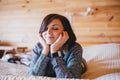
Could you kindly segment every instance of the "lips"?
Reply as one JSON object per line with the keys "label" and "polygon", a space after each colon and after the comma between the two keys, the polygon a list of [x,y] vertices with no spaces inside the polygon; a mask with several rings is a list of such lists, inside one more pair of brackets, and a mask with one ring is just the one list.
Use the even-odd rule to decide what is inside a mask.
{"label": "lips", "polygon": [[53,38],[53,36],[49,36],[47,37]]}
{"label": "lips", "polygon": [[48,44],[52,44],[54,41],[54,37],[46,37],[45,39]]}
{"label": "lips", "polygon": [[53,39],[55,37],[48,36],[50,37],[46,37],[46,39]]}

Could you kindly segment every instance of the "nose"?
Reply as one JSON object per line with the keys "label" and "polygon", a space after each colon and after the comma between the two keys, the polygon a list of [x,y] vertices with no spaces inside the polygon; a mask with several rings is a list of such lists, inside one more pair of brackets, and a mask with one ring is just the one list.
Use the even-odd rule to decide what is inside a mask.
{"label": "nose", "polygon": [[48,28],[47,30],[47,34],[51,34],[52,32],[52,30]]}

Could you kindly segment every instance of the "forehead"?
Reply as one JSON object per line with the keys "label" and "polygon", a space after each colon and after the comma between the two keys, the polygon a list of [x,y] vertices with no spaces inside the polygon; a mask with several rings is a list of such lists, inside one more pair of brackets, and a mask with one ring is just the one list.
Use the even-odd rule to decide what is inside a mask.
{"label": "forehead", "polygon": [[58,28],[61,30],[64,30],[64,26],[63,26],[61,21],[59,19],[55,19],[53,20],[48,24],[47,28],[57,27]]}
{"label": "forehead", "polygon": [[56,25],[63,26],[60,20],[59,19],[55,19],[51,21],[48,26],[52,25]]}

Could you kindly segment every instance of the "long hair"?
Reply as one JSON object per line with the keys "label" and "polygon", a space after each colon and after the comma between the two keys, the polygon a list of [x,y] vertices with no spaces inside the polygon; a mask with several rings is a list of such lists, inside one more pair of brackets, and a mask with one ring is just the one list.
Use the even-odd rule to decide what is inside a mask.
{"label": "long hair", "polygon": [[65,31],[68,33],[69,37],[68,41],[64,44],[68,44],[69,48],[75,43],[76,39],[76,37],[73,31],[69,21],[66,17],[58,14],[50,14],[48,15],[44,18],[40,27],[39,33],[43,33],[46,29],[47,31],[47,27],[51,21],[52,22],[55,18],[56,19],[60,20],[64,28],[64,32]]}

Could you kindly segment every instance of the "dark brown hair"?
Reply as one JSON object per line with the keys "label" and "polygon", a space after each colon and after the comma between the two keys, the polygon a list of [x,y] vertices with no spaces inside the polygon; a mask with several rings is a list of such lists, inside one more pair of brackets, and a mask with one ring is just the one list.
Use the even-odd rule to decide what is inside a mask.
{"label": "dark brown hair", "polygon": [[53,21],[55,19],[59,19],[61,22],[63,26],[65,31],[68,33],[69,37],[68,41],[65,43],[68,44],[69,48],[73,45],[76,40],[76,37],[73,31],[69,21],[66,17],[58,14],[50,14],[48,15],[44,18],[40,27],[39,33],[41,33],[45,31],[46,29],[47,31],[47,25],[49,25],[49,23]]}

